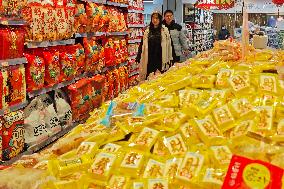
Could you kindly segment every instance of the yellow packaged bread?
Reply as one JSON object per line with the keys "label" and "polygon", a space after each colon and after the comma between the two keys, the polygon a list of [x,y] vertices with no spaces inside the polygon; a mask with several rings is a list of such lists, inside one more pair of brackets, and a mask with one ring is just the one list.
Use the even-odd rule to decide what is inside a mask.
{"label": "yellow packaged bread", "polygon": [[277,84],[277,79],[276,81],[277,75],[275,74],[260,74],[259,83],[259,89],[261,92],[265,92],[271,94],[276,94],[278,93]]}
{"label": "yellow packaged bread", "polygon": [[198,143],[200,142],[200,140],[198,136],[198,134],[195,127],[194,126],[194,121],[192,120],[189,121],[181,125],[179,130],[180,130],[181,133],[183,137],[188,145]]}
{"label": "yellow packaged bread", "polygon": [[226,169],[210,168],[205,168],[207,169],[203,170],[204,174],[201,183],[203,187],[213,189],[218,189],[222,187],[224,179],[225,179],[226,173]]}
{"label": "yellow packaged bread", "polygon": [[234,118],[232,114],[229,109],[228,105],[227,104],[213,110],[213,115],[215,119],[217,124],[218,124],[219,128],[222,132],[224,132],[234,127],[233,122],[234,122]]}
{"label": "yellow packaged bread", "polygon": [[220,166],[229,165],[230,161],[231,161],[232,153],[228,146],[224,146],[226,145],[222,146],[211,146],[210,149],[211,149],[214,160],[215,160],[214,163],[219,165]]}
{"label": "yellow packaged bread", "polygon": [[111,143],[109,143],[105,145],[104,146],[102,149],[102,151],[110,153],[115,153],[119,151],[122,147],[122,146],[117,144]]}
{"label": "yellow packaged bread", "polygon": [[238,74],[236,74],[232,76],[229,79],[229,83],[234,93],[239,96],[244,93],[245,93],[249,90],[250,84],[248,80],[250,79],[248,78],[244,75]]}
{"label": "yellow packaged bread", "polygon": [[110,179],[106,188],[109,189],[128,189],[128,183],[129,179],[125,177],[116,175],[112,175],[112,177]]}
{"label": "yellow packaged bread", "polygon": [[150,158],[147,163],[144,171],[143,178],[162,178],[163,176],[163,172],[165,168],[165,163],[158,161],[154,159]]}
{"label": "yellow packaged bread", "polygon": [[229,81],[228,81],[231,76],[233,75],[234,71],[233,69],[229,69],[221,68],[218,73],[217,76],[215,86],[216,84],[216,88],[229,88],[230,84],[229,86]]}
{"label": "yellow packaged bread", "polygon": [[165,145],[169,151],[172,156],[179,156],[185,154],[187,150],[187,147],[180,133],[177,134],[172,136],[165,136],[163,140]]}
{"label": "yellow packaged bread", "polygon": [[162,139],[161,137],[161,139],[159,138],[154,145],[153,151],[152,154],[158,156],[162,157],[166,157],[170,156],[170,153],[168,149],[164,143]]}
{"label": "yellow packaged bread", "polygon": [[266,134],[270,133],[272,129],[273,123],[274,112],[274,108],[271,106],[261,106],[257,107],[256,127],[255,128],[256,130],[254,131]]}
{"label": "yellow packaged bread", "polygon": [[173,159],[168,159],[165,164],[165,168],[164,171],[163,176],[169,180],[169,181],[173,181],[173,178],[174,180],[178,172],[178,168],[181,166],[182,162],[183,159],[181,158],[171,158]]}
{"label": "yellow packaged bread", "polygon": [[118,158],[116,154],[109,153],[103,152],[99,152],[95,157],[94,161],[89,170],[89,171],[94,179],[95,179],[103,181],[107,181],[111,175],[111,171],[114,169],[117,158]]}
{"label": "yellow packaged bread", "polygon": [[209,89],[214,88],[215,80],[216,80],[216,76],[214,75],[210,75],[200,74],[202,75],[197,75],[192,77],[192,85],[190,85],[194,88],[200,88]]}
{"label": "yellow packaged bread", "polygon": [[235,99],[229,103],[229,107],[231,111],[234,116],[234,117],[238,118],[242,118],[246,119],[251,118],[255,115],[254,108],[253,104],[250,102],[248,98],[238,98],[240,99]]}
{"label": "yellow packaged bread", "polygon": [[160,179],[148,179],[147,185],[147,189],[159,189],[157,188],[169,189],[169,185],[167,180],[162,178],[158,178]]}

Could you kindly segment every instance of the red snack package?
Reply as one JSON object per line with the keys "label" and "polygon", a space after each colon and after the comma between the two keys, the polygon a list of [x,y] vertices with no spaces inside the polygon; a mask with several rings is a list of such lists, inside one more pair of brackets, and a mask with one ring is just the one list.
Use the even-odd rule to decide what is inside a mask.
{"label": "red snack package", "polygon": [[86,71],[89,72],[93,72],[97,71],[97,67],[99,59],[100,54],[99,47],[96,41],[93,39],[88,40],[87,38],[84,38],[83,41],[85,49],[86,55]]}
{"label": "red snack package", "polygon": [[234,155],[231,160],[229,168],[223,184],[222,189],[235,189],[239,188],[246,189],[252,189],[256,188],[271,189],[281,188],[282,184],[282,178],[284,170],[278,167],[262,161],[249,159],[239,156]]}
{"label": "red snack package", "polygon": [[68,24],[67,22],[68,18],[68,14],[64,8],[60,7],[59,8],[55,8],[56,15],[55,16],[56,25],[57,31],[57,39],[60,40],[65,39],[68,34]]}
{"label": "red snack package", "polygon": [[106,78],[108,85],[108,89],[106,99],[109,100],[113,99],[114,97],[115,92],[114,89],[115,91],[114,84],[114,78],[112,72],[107,72],[106,77]]}
{"label": "red snack package", "polygon": [[67,25],[67,29],[65,38],[71,38],[74,34],[76,31],[74,27],[75,21],[75,6],[70,7],[72,6],[68,7],[65,9],[66,13],[66,17],[67,19],[66,21]]}
{"label": "red snack package", "polygon": [[115,69],[113,72],[113,76],[114,90],[114,97],[117,97],[120,92],[121,92],[120,79],[119,69]]}
{"label": "red snack package", "polygon": [[0,30],[0,60],[7,59],[19,58],[23,57],[24,44],[25,40],[25,31],[19,28],[3,28],[1,29]]}
{"label": "red snack package", "polygon": [[31,8],[32,14],[32,18],[31,27],[32,31],[33,41],[43,41],[44,39],[44,11],[41,6],[32,6]]}
{"label": "red snack package", "polygon": [[23,111],[19,110],[21,111],[12,112],[7,114],[3,116],[4,123],[2,129],[3,136],[2,140],[3,152],[3,160],[8,160],[16,156],[21,152],[23,151],[24,145],[24,115]]}
{"label": "red snack package", "polygon": [[84,73],[86,68],[85,59],[85,54],[84,47],[80,44],[78,44],[74,46],[76,50],[76,54],[77,66],[77,75],[83,74]]}
{"label": "red snack package", "polygon": [[88,18],[87,28],[87,32],[94,32],[98,31],[99,24],[101,13],[101,11],[99,11],[99,6],[97,4],[93,3],[87,3],[86,8],[86,14]]}
{"label": "red snack package", "polygon": [[115,63],[115,51],[113,41],[110,37],[106,43],[104,48],[105,58],[105,65],[108,66],[113,66]]}
{"label": "red snack package", "polygon": [[28,92],[40,89],[44,87],[45,66],[45,64],[44,59],[38,56],[28,54],[24,54],[28,61],[26,69],[26,74],[27,90]]}
{"label": "red snack package", "polygon": [[55,51],[53,52],[45,51],[47,52],[43,52],[43,55],[45,63],[45,82],[47,86],[51,86],[60,82],[61,68],[61,67],[59,59],[59,52]]}
{"label": "red snack package", "polygon": [[52,7],[48,7],[41,9],[43,10],[44,18],[44,24],[43,28],[44,34],[44,38],[47,40],[52,40],[52,41],[56,40],[57,36],[56,30],[56,26],[55,24],[56,20],[55,18],[56,12],[54,8]]}
{"label": "red snack package", "polygon": [[24,65],[21,65],[17,66],[13,66],[9,67],[9,75],[8,79],[9,85],[9,106],[11,106],[22,103],[26,101],[26,84],[25,73],[25,69]]}
{"label": "red snack package", "polygon": [[90,111],[90,104],[86,103],[86,101],[90,99],[89,96],[85,95],[88,93],[88,89],[87,89],[89,82],[87,79],[82,79],[73,84],[69,86],[68,87],[68,92],[71,104],[73,121],[74,120],[77,120],[75,121],[81,120],[86,117],[88,116],[88,112]]}
{"label": "red snack package", "polygon": [[102,92],[104,85],[105,81],[105,77],[101,75],[97,75],[89,79],[91,83],[92,91],[91,99],[93,107],[93,108],[97,108],[101,106],[102,102]]}
{"label": "red snack package", "polygon": [[83,33],[86,32],[86,26],[88,22],[88,17],[87,17],[84,4],[76,4],[75,13],[75,27],[74,25],[75,29],[73,29],[79,33]]}
{"label": "red snack package", "polygon": [[62,72],[62,76],[60,80],[62,81],[67,80],[73,79],[76,73],[76,67],[77,67],[76,63],[76,59],[74,54],[71,54],[66,52],[62,52],[61,54],[60,52],[60,61]]}
{"label": "red snack package", "polygon": [[0,109],[3,109],[9,106],[8,103],[8,98],[7,98],[9,95],[9,90],[7,82],[8,82],[8,73],[6,69],[2,69],[0,72],[0,99],[1,97],[0,104]]}

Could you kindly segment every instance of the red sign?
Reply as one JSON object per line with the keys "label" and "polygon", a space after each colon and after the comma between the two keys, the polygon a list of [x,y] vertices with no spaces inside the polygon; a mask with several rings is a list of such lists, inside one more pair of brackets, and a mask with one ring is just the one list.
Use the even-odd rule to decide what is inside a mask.
{"label": "red sign", "polygon": [[222,189],[253,189],[257,188],[266,189],[280,189],[282,186],[282,181],[281,181],[283,174],[284,170],[279,167],[270,164],[259,160],[253,160],[249,159],[239,156],[234,155],[231,160],[229,168],[223,184]]}
{"label": "red sign", "polygon": [[235,0],[198,0],[197,6],[196,6],[197,8],[206,9],[214,8],[214,9],[218,8],[216,9],[228,9],[234,7],[235,3]]}

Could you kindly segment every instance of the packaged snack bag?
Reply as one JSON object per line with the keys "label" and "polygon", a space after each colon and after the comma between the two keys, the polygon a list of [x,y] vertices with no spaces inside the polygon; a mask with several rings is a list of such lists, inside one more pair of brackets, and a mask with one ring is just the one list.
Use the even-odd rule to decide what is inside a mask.
{"label": "packaged snack bag", "polygon": [[7,83],[8,81],[8,74],[7,69],[2,69],[0,72],[0,99],[1,97],[0,102],[0,109],[1,109],[5,108],[9,106],[7,98],[9,94],[9,88]]}
{"label": "packaged snack bag", "polygon": [[46,94],[44,94],[39,97],[43,105],[43,107],[42,111],[44,115],[44,121],[46,125],[49,135],[53,135],[61,131],[61,127],[60,123],[59,118],[55,110],[53,102],[51,98],[51,97]]}
{"label": "packaged snack bag", "polygon": [[260,74],[259,83],[259,87],[260,91],[265,92],[270,94],[273,93],[271,94],[276,94],[278,93],[277,84],[277,79],[276,81],[277,75],[275,74]]}
{"label": "packaged snack bag", "polygon": [[84,73],[86,68],[85,59],[85,54],[84,47],[80,44],[76,44],[78,45],[75,45],[76,52],[77,68],[77,75],[83,74]]}
{"label": "packaged snack bag", "polygon": [[134,146],[140,149],[145,150],[150,150],[151,148],[154,144],[159,134],[159,131],[145,127],[135,139],[133,139],[133,142],[128,146]]}
{"label": "packaged snack bag", "polygon": [[51,51],[47,51],[43,52],[43,55],[45,63],[45,83],[48,85],[46,86],[51,86],[60,82],[61,68],[59,53],[58,51],[53,52]]}
{"label": "packaged snack bag", "polygon": [[228,80],[232,75],[233,75],[234,71],[233,69],[227,69],[221,68],[223,69],[220,69],[217,75],[216,83],[215,84],[217,88],[228,88],[230,86]]}
{"label": "packaged snack bag", "polygon": [[251,117],[255,115],[254,108],[253,104],[250,102],[248,98],[239,98],[241,99],[236,99],[230,102],[229,105],[230,109],[232,110],[232,114],[237,118],[247,118]]}
{"label": "packaged snack bag", "polygon": [[216,81],[216,76],[214,75],[197,75],[192,78],[192,87],[195,88],[212,88],[214,87],[215,79]]}
{"label": "packaged snack bag", "polygon": [[181,166],[182,162],[183,159],[181,158],[172,158],[174,159],[170,159],[166,161],[164,172],[164,177],[170,179],[168,180],[173,180],[176,176],[178,172],[178,168]]}
{"label": "packaged snack bag", "polygon": [[101,106],[103,98],[102,100],[102,92],[105,81],[105,77],[101,75],[97,75],[89,79],[91,82],[92,92],[91,99],[93,107],[93,108],[97,108]]}
{"label": "packaged snack bag", "polygon": [[202,181],[202,185],[203,183],[204,187],[209,187],[213,189],[221,188],[222,185],[226,175],[226,172],[222,169],[211,168],[207,168],[203,171],[205,172]]}
{"label": "packaged snack bag", "polygon": [[221,189],[227,189],[242,188],[246,189],[259,188],[269,189],[270,188],[281,188],[282,185],[283,169],[262,161],[256,160],[251,160],[244,157],[233,155],[230,165],[223,184]]}
{"label": "packaged snack bag", "polygon": [[232,156],[232,152],[230,150],[228,146],[211,146],[210,148],[213,153],[213,158],[214,158],[216,163],[222,166],[223,165],[228,165],[230,162]]}
{"label": "packaged snack bag", "polygon": [[123,159],[120,165],[120,169],[119,171],[125,175],[133,178],[134,177],[139,177],[140,173],[141,175],[142,168],[145,162],[146,157],[145,156],[142,152],[134,150],[128,150],[123,158]]}
{"label": "packaged snack bag", "polygon": [[165,164],[161,162],[157,161],[153,159],[149,159],[149,160],[144,171],[143,178],[161,178],[163,177],[163,173],[165,166]]}
{"label": "packaged snack bag", "polygon": [[43,27],[43,31],[44,39],[47,40],[52,40],[52,41],[57,39],[56,26],[56,12],[54,8],[52,6],[54,5],[48,5],[42,8],[43,14],[43,19],[44,17],[43,23],[44,23],[42,27]]}
{"label": "packaged snack bag", "polygon": [[186,153],[187,149],[187,148],[181,135],[182,134],[177,134],[172,136],[166,137],[164,137],[164,141],[165,145],[168,149],[171,155],[175,156],[180,155],[182,155]]}
{"label": "packaged snack bag", "polygon": [[0,31],[0,60],[10,59],[17,58],[21,58],[23,57],[24,47],[25,37],[25,33],[23,29],[19,28],[16,28],[11,27],[7,28],[1,28]]}
{"label": "packaged snack bag", "polygon": [[132,183],[132,189],[141,189],[146,187],[146,185],[145,181],[141,180],[134,180]]}
{"label": "packaged snack bag", "polygon": [[60,90],[56,90],[55,93],[55,104],[57,112],[58,118],[59,116],[60,123],[63,128],[63,129],[69,126],[71,126],[72,122],[72,113],[70,105],[67,102],[64,98],[64,95],[62,91]]}
{"label": "packaged snack bag", "polygon": [[220,142],[220,140],[222,140],[221,134],[219,130],[215,124],[211,116],[207,116],[207,117],[203,119],[195,120],[195,121],[197,125],[197,129],[198,135],[201,139],[204,142],[208,144],[212,144]]}
{"label": "packaged snack bag", "polygon": [[57,39],[60,40],[67,38],[68,30],[68,15],[65,8],[63,7],[56,7],[55,10],[55,19],[57,34]]}
{"label": "packaged snack bag", "polygon": [[114,153],[118,152],[121,148],[122,146],[112,143],[110,143],[106,144],[103,148],[102,151],[110,153]]}
{"label": "packaged snack bag", "polygon": [[194,122],[191,120],[181,125],[179,129],[182,135],[185,139],[188,144],[199,143],[200,141],[199,136],[198,138],[198,134],[194,125]]}
{"label": "packaged snack bag", "polygon": [[229,83],[234,92],[239,95],[240,94],[244,92],[249,89],[250,85],[249,80],[250,79],[245,76],[247,75],[236,74],[232,76],[229,79]]}
{"label": "packaged snack bag", "polygon": [[181,183],[188,183],[196,181],[196,180],[199,175],[204,163],[204,156],[200,154],[191,152],[188,152],[184,158],[181,165],[178,170],[178,173],[176,177]]}
{"label": "packaged snack bag", "polygon": [[41,99],[37,98],[35,98],[25,109],[25,131],[26,129],[25,136],[25,142],[30,146],[41,143],[42,142],[48,139],[48,133],[44,118],[44,115],[42,111],[43,107],[43,105]]}
{"label": "packaged snack bag", "polygon": [[187,107],[188,104],[193,103],[194,103],[200,100],[203,93],[202,94],[202,90],[198,90],[186,88],[187,89],[181,90],[179,90],[179,103],[180,101],[179,105],[183,108]]}
{"label": "packaged snack bag", "polygon": [[127,183],[129,179],[125,177],[121,176],[113,175],[110,179],[108,183],[107,189],[111,189],[115,188],[120,189],[127,189],[128,187],[127,188],[128,184]]}
{"label": "packaged snack bag", "polygon": [[232,128],[234,126],[233,124],[234,120],[233,116],[228,107],[228,105],[224,105],[220,107],[213,110],[213,114],[216,121],[221,131],[222,129],[223,133],[225,131]]}
{"label": "packaged snack bag", "polygon": [[117,158],[117,155],[109,153],[101,152],[96,155],[94,162],[91,167],[89,171],[95,179],[102,181],[107,181],[110,176],[111,176],[111,172],[114,168],[115,162]]}
{"label": "packaged snack bag", "polygon": [[271,106],[260,106],[258,107],[257,108],[257,115],[256,130],[262,132],[267,132],[271,131],[273,124],[274,112],[274,108]]}
{"label": "packaged snack bag", "polygon": [[74,26],[75,22],[75,3],[74,6],[68,6],[65,8],[65,12],[67,20],[66,19],[67,27],[65,38],[67,39],[72,37],[75,32],[76,31]]}
{"label": "packaged snack bag", "polygon": [[28,54],[24,54],[27,59],[28,63],[26,68],[27,90],[28,92],[36,90],[43,88],[44,84],[45,70],[45,64],[44,59],[38,56],[36,56]]}
{"label": "packaged snack bag", "polygon": [[162,140],[163,139],[158,139],[154,145],[154,148],[152,154],[160,157],[166,157],[170,156],[170,153],[167,147]]}
{"label": "packaged snack bag", "polygon": [[16,157],[19,153],[23,151],[24,147],[25,139],[24,134],[25,136],[24,119],[24,112],[20,110],[18,111],[9,113],[3,116],[3,118],[2,135],[3,160],[10,160],[11,158]]}
{"label": "packaged snack bag", "polygon": [[158,188],[169,189],[168,181],[165,179],[150,179],[149,178],[148,183],[147,185],[148,189],[156,189]]}
{"label": "packaged snack bag", "polygon": [[44,20],[44,11],[41,6],[33,6],[31,7],[32,19],[31,26],[33,41],[43,41],[44,39]]}
{"label": "packaged snack bag", "polygon": [[61,52],[60,55],[60,61],[62,72],[62,76],[61,81],[68,80],[74,79],[73,78],[76,74],[77,67],[76,63],[76,59],[75,55],[71,52],[72,53],[65,52]]}
{"label": "packaged snack bag", "polygon": [[26,101],[26,89],[25,70],[24,65],[21,65],[17,66],[10,66],[8,70],[9,70],[9,77],[8,81],[9,85],[9,106],[11,106],[22,103]]}
{"label": "packaged snack bag", "polygon": [[248,121],[239,121],[234,124],[236,125],[233,129],[230,134],[230,137],[233,138],[238,138],[238,137],[246,135],[248,131],[250,131],[254,128],[255,124],[255,121],[251,120],[246,120]]}

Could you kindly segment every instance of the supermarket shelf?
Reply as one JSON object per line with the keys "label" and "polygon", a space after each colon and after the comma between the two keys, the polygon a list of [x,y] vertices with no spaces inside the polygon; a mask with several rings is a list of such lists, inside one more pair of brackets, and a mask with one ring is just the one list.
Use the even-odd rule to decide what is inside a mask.
{"label": "supermarket shelf", "polygon": [[144,28],[145,26],[145,24],[128,24],[128,27],[131,28]]}
{"label": "supermarket shelf", "polygon": [[132,40],[128,40],[129,45],[130,44],[139,43],[143,40],[139,39],[134,39]]}
{"label": "supermarket shelf", "polygon": [[92,32],[88,33],[77,33],[75,34],[75,38],[86,37],[97,37],[106,35],[106,32]]}
{"label": "supermarket shelf", "polygon": [[27,106],[28,105],[28,101],[25,101],[25,102],[11,106],[7,108],[3,109],[0,110],[0,116],[2,116],[7,112],[11,112],[19,110]]}
{"label": "supermarket shelf", "polygon": [[61,82],[63,83],[55,84],[54,86],[50,87],[43,88],[38,90],[34,91],[28,93],[28,96],[31,98],[44,94],[45,94],[54,90],[62,88],[72,84],[81,79],[85,77],[85,74],[81,74],[83,75],[74,78],[74,79],[67,81]]}
{"label": "supermarket shelf", "polygon": [[128,64],[128,62],[124,62],[118,65],[112,66],[111,66],[103,68],[102,72],[96,74],[104,73],[108,71],[111,71],[115,69],[119,68],[123,66],[127,66]]}
{"label": "supermarket shelf", "polygon": [[102,4],[106,4],[106,0],[82,0],[80,1],[86,2],[95,3]]}
{"label": "supermarket shelf", "polygon": [[75,44],[75,39],[69,39],[65,40],[51,41],[35,42],[29,42],[25,45],[27,45],[27,48],[33,48],[48,47],[52,46],[65,45],[71,45]]}
{"label": "supermarket shelf", "polygon": [[22,157],[26,155],[31,155],[39,151],[45,147],[51,144],[69,132],[74,128],[80,124],[76,122],[71,125],[73,126],[68,127],[60,132],[50,137],[45,141],[39,144],[35,145],[31,147],[26,151],[20,154],[14,158],[8,161],[4,161],[0,162],[0,165],[8,166],[11,165],[17,161]]}
{"label": "supermarket shelf", "polygon": [[122,8],[126,8],[129,6],[127,4],[123,4],[109,1],[108,0],[106,4],[112,6],[120,7]]}
{"label": "supermarket shelf", "polygon": [[3,60],[0,60],[0,68],[4,67],[8,67],[9,66],[23,64],[27,63],[27,59],[24,57],[20,58],[10,59]]}
{"label": "supermarket shelf", "polygon": [[131,9],[127,11],[130,13],[144,13],[144,10],[139,10]]}
{"label": "supermarket shelf", "polygon": [[130,72],[129,77],[135,76],[133,75],[138,75],[139,73],[139,71],[136,71],[131,73]]}
{"label": "supermarket shelf", "polygon": [[128,32],[126,31],[122,32],[107,32],[107,35],[110,36],[119,36],[128,35]]}
{"label": "supermarket shelf", "polygon": [[11,26],[21,26],[29,24],[24,20],[13,19],[7,18],[0,18],[0,25]]}

